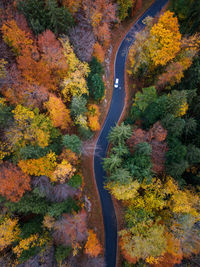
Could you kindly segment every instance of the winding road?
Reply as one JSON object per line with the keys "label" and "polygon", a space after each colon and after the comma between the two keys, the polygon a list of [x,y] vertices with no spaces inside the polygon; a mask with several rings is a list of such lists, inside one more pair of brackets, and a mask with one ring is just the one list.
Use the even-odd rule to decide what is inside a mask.
{"label": "winding road", "polygon": [[142,22],[145,17],[149,16],[153,17],[157,15],[168,1],[169,0],[156,0],[152,5],[136,22],[129,31],[121,43],[118,49],[115,60],[115,78],[119,78],[119,84],[118,88],[114,88],[111,102],[109,111],[105,121],[102,129],[97,140],[94,153],[94,170],[96,182],[98,189],[100,197],[101,202],[104,225],[105,237],[105,259],[106,267],[116,267],[117,243],[117,222],[114,208],[111,196],[108,191],[104,189],[104,186],[106,174],[102,167],[102,159],[106,157],[108,146],[108,142],[107,137],[110,130],[118,122],[123,111],[125,99],[124,75],[125,73],[125,64],[128,52],[131,45],[134,41],[134,37],[136,32],[141,31],[145,26]]}

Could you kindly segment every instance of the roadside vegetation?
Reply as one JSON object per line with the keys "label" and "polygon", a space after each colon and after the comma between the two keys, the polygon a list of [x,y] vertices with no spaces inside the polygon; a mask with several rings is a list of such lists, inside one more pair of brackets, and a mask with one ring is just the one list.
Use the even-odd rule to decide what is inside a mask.
{"label": "roadside vegetation", "polygon": [[30,266],[34,265],[49,266],[104,266],[103,250],[96,227],[91,228],[88,224],[89,213],[95,213],[93,206],[89,210],[87,206],[90,202],[85,193],[85,181],[82,170],[82,162],[83,142],[93,137],[94,133],[100,130],[100,110],[99,105],[105,96],[104,60],[111,41],[111,29],[119,22],[118,13],[120,6],[108,0],[57,1],[53,0],[28,0],[6,1],[2,0],[0,6],[0,123],[0,230],[0,266]]}
{"label": "roadside vegetation", "polygon": [[[129,52],[127,72],[132,79],[132,89],[136,91],[129,114],[121,124],[113,128],[108,137],[111,144],[108,157],[104,159],[104,168],[108,174],[105,186],[118,201],[124,211],[124,226],[119,232],[119,243],[124,260],[122,266],[137,266],[134,264],[141,264],[141,266],[173,266],[184,260],[191,259],[191,263],[193,258],[200,253],[200,236],[199,231],[200,209],[200,137],[199,133],[200,125],[199,109],[200,103],[199,49],[200,45],[199,27],[197,16],[199,8],[193,1],[172,1],[167,10],[157,18],[147,18],[145,22],[146,26],[144,30],[136,34],[136,39]],[[190,16],[190,23],[187,22]]]}

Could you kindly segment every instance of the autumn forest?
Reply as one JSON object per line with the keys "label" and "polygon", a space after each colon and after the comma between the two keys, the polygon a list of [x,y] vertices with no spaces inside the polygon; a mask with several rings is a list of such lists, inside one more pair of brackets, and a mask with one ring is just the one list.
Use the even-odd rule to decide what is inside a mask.
{"label": "autumn forest", "polygon": [[[5,267],[13,266],[28,267],[34,266],[99,267],[105,266],[104,255],[104,234],[101,219],[97,214],[96,202],[100,203],[95,181],[94,173],[89,167],[92,161],[92,151],[89,158],[87,175],[87,162],[83,164],[89,144],[95,144],[103,125],[112,95],[114,74],[112,64],[118,47],[114,34],[121,38],[134,22],[155,1],[147,0],[1,0],[0,5],[0,266]],[[126,79],[125,91],[126,95],[125,111],[121,120],[108,134],[109,145],[107,157],[103,159],[103,167],[107,175],[104,187],[111,194],[116,211],[118,224],[118,244],[117,267],[150,266],[158,267],[183,266],[198,266],[200,262],[200,19],[200,2],[192,0],[170,0],[156,17],[147,16],[144,20],[145,28],[135,33],[135,39],[128,52],[125,75]],[[86,195],[94,195],[95,201]],[[99,221],[96,226],[95,213]]]}

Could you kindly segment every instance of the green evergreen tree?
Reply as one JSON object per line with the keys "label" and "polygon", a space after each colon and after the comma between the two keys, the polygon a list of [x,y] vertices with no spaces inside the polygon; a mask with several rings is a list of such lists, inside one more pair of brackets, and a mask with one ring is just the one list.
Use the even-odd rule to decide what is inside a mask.
{"label": "green evergreen tree", "polygon": [[18,10],[24,14],[28,22],[29,26],[34,32],[37,35],[41,33],[47,29],[48,28],[49,18],[47,12],[45,12],[45,3],[44,1],[36,0],[23,0],[17,2],[17,6]]}
{"label": "green evergreen tree", "polygon": [[107,178],[109,182],[110,181],[115,182],[115,183],[119,183],[124,185],[132,181],[132,177],[130,173],[127,169],[123,168],[119,168],[114,172]]}
{"label": "green evergreen tree", "polygon": [[49,206],[48,211],[47,213],[52,217],[58,218],[61,214],[66,213],[72,213],[72,211],[77,212],[79,211],[79,207],[77,205],[75,200],[71,198],[69,198],[63,202],[53,203]]}
{"label": "green evergreen tree", "polygon": [[103,81],[101,76],[97,73],[93,75],[88,77],[87,84],[88,84],[89,92],[90,97],[94,99],[95,101],[99,101],[104,97],[105,93],[105,85]]}
{"label": "green evergreen tree", "polygon": [[67,33],[69,29],[73,24],[73,19],[68,9],[62,8],[64,7],[59,8],[57,3],[56,0],[47,0],[47,14],[50,19],[49,23],[50,22],[48,26],[50,30],[51,30],[56,34]]}
{"label": "green evergreen tree", "polygon": [[89,64],[91,72],[90,72],[88,77],[93,76],[95,74],[97,74],[102,75],[104,72],[104,70],[101,63],[98,61],[96,57],[92,57],[92,58]]}
{"label": "green evergreen tree", "polygon": [[38,192],[34,189],[32,192],[28,193],[27,193],[17,202],[6,202],[5,205],[9,210],[11,212],[15,212],[21,214],[27,214],[31,213],[36,214],[40,214],[45,215],[47,212],[49,208],[49,202],[43,197],[39,196]]}
{"label": "green evergreen tree", "polygon": [[163,118],[161,122],[164,128],[168,130],[168,136],[179,137],[182,135],[185,125],[185,120],[179,117],[177,118],[173,116],[175,115],[169,114],[167,116]]}
{"label": "green evergreen tree", "polygon": [[104,158],[103,164],[103,168],[107,171],[112,172],[114,171],[121,166],[122,162],[121,158],[119,156],[115,154],[111,154],[111,156],[106,158]]}
{"label": "green evergreen tree", "polygon": [[115,154],[121,157],[124,156],[125,156],[129,155],[129,151],[127,146],[124,144],[119,144],[118,146],[114,146],[111,150],[111,153]]}
{"label": "green evergreen tree", "polygon": [[63,260],[69,256],[72,250],[72,248],[70,246],[58,245],[56,248],[55,254],[56,260],[59,264],[61,264]]}
{"label": "green evergreen tree", "polygon": [[86,106],[87,102],[87,100],[82,96],[74,96],[71,103],[71,113],[72,117],[75,117],[81,114],[84,114],[87,110]]}
{"label": "green evergreen tree", "polygon": [[10,107],[7,106],[3,104],[0,104],[0,128],[8,127],[12,124],[13,120],[13,118]]}
{"label": "green evergreen tree", "polygon": [[77,135],[69,135],[67,134],[63,136],[63,141],[62,139],[63,146],[64,146],[68,149],[69,149],[79,155],[81,152],[82,143],[80,139]]}
{"label": "green evergreen tree", "polygon": [[132,133],[132,130],[130,125],[126,125],[123,123],[120,124],[122,125],[117,125],[116,127],[112,127],[112,128],[108,136],[108,140],[114,145],[119,145],[124,143],[125,141],[126,140],[131,137]]}
{"label": "green evergreen tree", "polygon": [[195,164],[200,163],[200,148],[197,147],[191,144],[188,146],[187,147],[187,153],[186,158],[190,165],[191,165]]}
{"label": "green evergreen tree", "polygon": [[65,34],[67,33],[69,28],[73,25],[73,18],[68,9],[64,9],[63,7],[58,7],[58,3],[54,0],[40,1],[42,0],[20,0],[22,1],[18,1],[17,6],[18,10],[24,14],[28,22],[29,26],[34,32],[37,35],[41,33],[47,29],[49,29],[55,33],[56,34]]}

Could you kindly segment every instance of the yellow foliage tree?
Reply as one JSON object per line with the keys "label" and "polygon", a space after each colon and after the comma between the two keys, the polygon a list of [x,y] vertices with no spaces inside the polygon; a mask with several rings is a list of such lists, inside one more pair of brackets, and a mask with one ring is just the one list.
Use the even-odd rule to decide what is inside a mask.
{"label": "yellow foliage tree", "polygon": [[18,224],[18,220],[16,219],[11,219],[11,218],[7,216],[5,217],[1,216],[0,221],[0,250],[2,250],[12,243],[13,242],[18,239],[20,234],[20,230]]}
{"label": "yellow foliage tree", "polygon": [[137,190],[139,189],[140,185],[137,180],[132,182],[131,182],[127,184],[122,185],[122,184],[110,182],[106,185],[106,187],[116,199],[121,200],[129,200],[134,198],[138,195]]}
{"label": "yellow foliage tree", "polygon": [[22,170],[25,173],[38,176],[45,175],[51,178],[57,166],[56,157],[55,153],[50,152],[45,156],[38,159],[34,159],[22,160],[19,161],[18,165]]}
{"label": "yellow foliage tree", "polygon": [[28,237],[29,238],[23,239],[21,240],[18,245],[13,248],[13,251],[17,256],[19,258],[22,252],[30,249],[31,248],[38,246],[36,247],[41,247],[46,244],[50,240],[48,234],[49,233],[45,233],[41,236],[40,237],[38,233],[37,234],[33,234]]}
{"label": "yellow foliage tree", "polygon": [[163,188],[161,181],[159,179],[153,178],[151,184],[148,184],[145,182],[142,183],[140,188],[146,191],[144,195],[140,195],[130,200],[130,205],[136,208],[144,208],[149,212],[153,212],[151,211],[158,210],[156,211],[162,210],[165,206],[166,205],[164,200],[165,192],[162,190]]}
{"label": "yellow foliage tree", "polygon": [[174,13],[169,11],[167,11],[162,15],[160,17],[158,23],[154,24],[150,31],[150,39],[146,42],[148,42],[148,48],[150,56],[155,66],[160,65],[166,65],[166,63],[173,59],[180,50],[181,48],[181,35],[179,31],[179,28],[178,21],[177,17],[173,17]]}
{"label": "yellow foliage tree", "polygon": [[43,148],[47,146],[48,146],[50,139],[50,134],[53,127],[51,120],[43,114],[39,114],[39,111],[36,109],[33,111],[28,108],[24,107],[21,105],[17,105],[15,109],[11,112],[15,115],[14,116],[15,123],[13,127],[9,128],[6,133],[6,136],[12,146],[17,146],[22,147],[28,144],[37,145],[38,145]]}
{"label": "yellow foliage tree", "polygon": [[148,66],[148,71],[153,71],[155,67],[161,65],[163,66],[174,59],[181,50],[181,35],[179,31],[179,27],[177,18],[172,15],[174,15],[171,11],[167,11],[162,15],[161,15],[157,23],[153,24],[153,19],[149,17],[145,19],[144,24],[145,22],[146,26],[144,30],[136,34],[136,39],[129,52],[129,63],[130,69],[128,69],[128,74],[136,73],[141,65],[142,64]]}
{"label": "yellow foliage tree", "polygon": [[166,251],[167,243],[164,234],[164,225],[154,224],[153,226],[146,231],[145,236],[141,235],[132,235],[131,230],[123,230],[119,232],[121,238],[120,243],[123,255],[128,259],[141,259],[146,260],[146,258],[148,262],[149,257],[151,257],[155,258],[164,255],[165,249]]}
{"label": "yellow foliage tree", "polygon": [[89,128],[93,131],[97,131],[100,130],[100,125],[98,119],[99,119],[98,116],[90,116],[88,119],[88,124]]}
{"label": "yellow foliage tree", "polygon": [[27,127],[29,124],[31,119],[32,120],[34,117],[34,112],[27,108],[22,106],[23,105],[17,105],[17,106],[13,111],[15,122],[17,122],[19,126],[21,126],[25,124]]}
{"label": "yellow foliage tree", "polygon": [[4,142],[0,141],[0,163],[2,163],[5,156],[10,155],[11,151],[10,153],[9,144],[6,142]]}
{"label": "yellow foliage tree", "polygon": [[54,172],[51,176],[50,178],[52,182],[55,181],[59,181],[61,183],[65,183],[66,179],[70,179],[72,177],[76,170],[68,161],[64,159],[60,164],[58,164]]}
{"label": "yellow foliage tree", "polygon": [[85,79],[88,75],[90,71],[89,66],[87,63],[83,62],[80,61],[76,56],[69,42],[69,39],[65,37],[65,38],[60,39],[61,43],[63,47],[63,51],[66,62],[68,66],[68,71],[62,82],[62,93],[65,99],[65,100],[70,101],[71,97],[74,96],[80,96],[84,94],[88,94],[88,89],[86,79]]}
{"label": "yellow foliage tree", "polygon": [[84,128],[87,129],[88,129],[87,117],[81,114],[76,117],[74,123],[75,121],[75,124],[79,125]]}
{"label": "yellow foliage tree", "polygon": [[99,110],[99,107],[95,104],[89,104],[88,107],[88,114],[92,116],[98,116],[98,118],[100,114]]}
{"label": "yellow foliage tree", "polygon": [[[136,263],[140,258],[155,266],[173,266],[173,264],[180,262],[183,256],[189,257],[193,253],[199,253],[200,238],[195,239],[192,237],[196,236],[197,230],[194,225],[199,219],[200,199],[198,195],[188,189],[181,190],[176,182],[170,177],[163,177],[163,183],[161,180],[154,178],[151,184],[144,182],[136,187],[123,191],[121,189],[121,185],[113,190],[112,183],[108,183],[107,187],[110,189],[112,194],[117,198],[125,201],[126,206],[128,206],[125,217],[127,224],[127,228],[121,230],[119,234],[121,236],[120,245],[124,256],[130,263]],[[189,240],[193,238],[193,242]],[[128,189],[124,187],[122,189]]]}
{"label": "yellow foliage tree", "polygon": [[0,79],[7,77],[6,76],[6,70],[5,66],[7,63],[8,62],[3,59],[0,59]]}
{"label": "yellow foliage tree", "polygon": [[188,105],[187,102],[186,102],[182,104],[179,111],[178,116],[180,117],[185,115],[188,109]]}
{"label": "yellow foliage tree", "polygon": [[199,214],[198,210],[196,208],[200,202],[198,201],[200,201],[199,197],[188,190],[180,191],[182,190],[176,190],[171,197],[170,203],[169,203],[173,212],[176,213],[187,213],[192,215],[197,218],[198,218]]}

